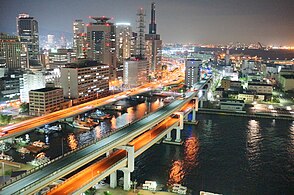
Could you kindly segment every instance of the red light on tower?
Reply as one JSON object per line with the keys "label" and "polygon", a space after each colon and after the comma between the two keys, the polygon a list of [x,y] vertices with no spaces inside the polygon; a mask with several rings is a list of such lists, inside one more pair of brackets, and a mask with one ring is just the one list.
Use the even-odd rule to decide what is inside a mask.
{"label": "red light on tower", "polygon": [[107,26],[110,26],[110,24],[108,23],[104,24]]}

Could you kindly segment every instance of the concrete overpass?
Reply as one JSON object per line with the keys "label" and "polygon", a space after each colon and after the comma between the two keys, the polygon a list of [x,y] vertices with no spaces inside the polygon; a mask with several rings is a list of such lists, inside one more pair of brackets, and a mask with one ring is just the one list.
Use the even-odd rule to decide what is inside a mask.
{"label": "concrete overpass", "polygon": [[[146,116],[142,119],[122,128],[110,136],[101,140],[99,140],[86,147],[84,147],[76,151],[72,152],[53,160],[45,166],[42,167],[37,170],[28,172],[6,183],[1,189],[0,194],[30,194],[36,192],[58,179],[83,166],[97,158],[105,154],[114,148],[126,145],[132,140],[155,126],[179,110],[197,96],[198,91],[193,91],[186,94],[186,98],[177,100],[153,113]],[[180,133],[177,132],[177,139],[179,140]],[[208,82],[205,82],[200,86],[202,87]],[[196,114],[192,113],[195,120]]]}

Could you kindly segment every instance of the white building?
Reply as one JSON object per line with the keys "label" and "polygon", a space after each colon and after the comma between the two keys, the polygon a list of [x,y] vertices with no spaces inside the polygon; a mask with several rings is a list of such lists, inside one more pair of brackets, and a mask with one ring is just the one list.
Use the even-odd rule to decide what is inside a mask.
{"label": "white building", "polygon": [[220,109],[225,110],[229,110],[242,111],[245,105],[244,100],[237,100],[225,99],[221,99],[220,102]]}
{"label": "white building", "polygon": [[198,59],[187,59],[185,65],[185,85],[190,88],[191,87],[196,83],[199,81],[200,77],[200,67],[202,63],[202,61]]}
{"label": "white building", "polygon": [[130,88],[139,86],[140,85],[145,84],[148,80],[147,76],[148,78],[147,72],[148,74],[148,70],[149,64],[148,66],[148,61],[144,59],[133,58],[129,60],[127,60],[124,62],[123,73],[123,83],[125,86]]}
{"label": "white building", "polygon": [[29,91],[32,90],[43,88],[44,88],[46,83],[45,74],[43,71],[38,71],[34,72],[28,72],[24,74],[23,73],[23,78],[20,78],[20,98],[21,102],[29,102]]}

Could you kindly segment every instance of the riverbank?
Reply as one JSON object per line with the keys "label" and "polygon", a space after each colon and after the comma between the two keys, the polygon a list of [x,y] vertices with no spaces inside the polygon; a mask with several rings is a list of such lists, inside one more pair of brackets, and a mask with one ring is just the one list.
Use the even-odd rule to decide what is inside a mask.
{"label": "riverbank", "polygon": [[153,194],[162,195],[175,195],[176,193],[160,191],[156,191],[154,192],[147,190],[138,189],[134,192],[133,190],[128,191],[124,191],[122,188],[118,187],[114,189],[110,188],[109,185],[110,184],[107,184],[103,186],[99,186],[99,188],[97,190],[96,195],[105,195],[105,192],[110,192],[107,194],[112,195],[155,195]]}
{"label": "riverbank", "polygon": [[262,118],[273,119],[288,120],[292,120],[294,119],[294,115],[284,115],[273,113],[259,113],[251,114],[247,113],[244,111],[235,111],[225,110],[215,109],[199,108],[198,113],[201,114],[213,114],[231,116],[236,116],[254,118]]}

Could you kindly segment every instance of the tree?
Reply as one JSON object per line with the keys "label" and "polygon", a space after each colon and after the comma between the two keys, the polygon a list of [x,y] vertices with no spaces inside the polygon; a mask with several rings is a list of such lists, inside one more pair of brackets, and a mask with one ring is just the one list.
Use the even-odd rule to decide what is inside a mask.
{"label": "tree", "polygon": [[86,195],[95,195],[95,194],[97,190],[94,188],[92,187],[90,188],[86,191],[85,192]]}
{"label": "tree", "polygon": [[12,118],[12,116],[10,115],[0,115],[0,123],[5,125],[9,124]]}
{"label": "tree", "polygon": [[27,103],[22,103],[20,106],[20,112],[23,113],[30,111],[29,110],[29,104]]}

